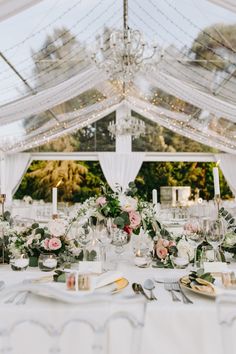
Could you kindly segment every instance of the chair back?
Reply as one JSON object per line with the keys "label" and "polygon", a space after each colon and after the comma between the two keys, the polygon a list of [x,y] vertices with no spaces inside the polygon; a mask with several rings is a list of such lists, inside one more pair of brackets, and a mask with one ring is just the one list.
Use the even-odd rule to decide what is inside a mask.
{"label": "chair back", "polygon": [[24,310],[19,306],[13,305],[15,309],[0,317],[5,319],[0,322],[0,353],[3,354],[60,354],[121,354],[137,354],[140,352],[142,332],[144,325],[146,306],[145,300],[135,297],[129,298],[115,299],[114,296],[106,297],[98,295],[96,297],[92,296],[87,300],[83,300],[78,304],[65,304],[57,303],[46,310],[35,307],[28,309],[26,304]]}
{"label": "chair back", "polygon": [[222,350],[222,354],[236,354],[235,338],[236,328],[236,295],[232,294],[224,294],[217,297],[216,303],[217,307],[218,321],[220,325],[221,329],[222,345],[223,346]]}

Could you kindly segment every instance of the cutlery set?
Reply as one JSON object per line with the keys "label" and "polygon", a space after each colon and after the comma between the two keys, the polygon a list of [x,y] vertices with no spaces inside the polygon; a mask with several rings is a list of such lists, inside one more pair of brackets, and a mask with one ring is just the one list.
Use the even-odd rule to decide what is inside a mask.
{"label": "cutlery set", "polygon": [[[164,289],[169,293],[171,294],[172,300],[174,302],[181,302],[181,300],[177,294],[175,293],[179,293],[181,297],[184,304],[193,304],[192,300],[188,298],[186,294],[183,291],[177,279],[166,279],[164,280],[155,280],[156,283],[160,283],[164,285]],[[136,294],[143,295],[146,299],[150,301],[154,300],[158,300],[157,299],[153,291],[155,289],[155,285],[153,280],[152,279],[148,279],[144,281],[143,288],[142,285],[138,283],[134,283],[132,284],[132,288],[135,293]],[[149,291],[150,295],[148,296],[144,289],[148,291]]]}

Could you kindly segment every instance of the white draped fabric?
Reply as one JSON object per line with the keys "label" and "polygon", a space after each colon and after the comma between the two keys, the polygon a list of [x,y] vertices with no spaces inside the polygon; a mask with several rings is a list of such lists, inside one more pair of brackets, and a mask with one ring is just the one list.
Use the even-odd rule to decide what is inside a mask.
{"label": "white draped fabric", "polygon": [[235,12],[236,12],[236,0],[207,0],[209,1],[228,10]]}
{"label": "white draped fabric", "polygon": [[119,104],[120,98],[117,96],[101,102],[94,111],[86,112],[84,110],[84,114],[77,113],[74,119],[72,119],[67,123],[65,128],[64,124],[59,124],[56,128],[46,131],[40,128],[37,135],[34,133],[26,139],[28,140],[23,142],[25,143],[20,142],[15,145],[11,147],[10,152],[18,152],[26,150],[45,144],[45,140],[49,142],[66,134],[68,134],[82,128],[99,120],[113,112],[119,107],[120,103]]}
{"label": "white draped fabric", "polygon": [[144,153],[137,153],[121,154],[111,152],[113,153],[99,153],[99,160],[102,170],[107,181],[112,190],[116,191],[119,186],[121,187],[124,192],[127,188],[130,182],[134,181],[141,167],[144,157]]}
{"label": "white draped fabric", "polygon": [[43,0],[0,0],[0,22],[5,20],[10,17],[15,15],[33,6],[42,1]]}
{"label": "white draped fabric", "polygon": [[157,87],[168,93],[186,101],[204,110],[208,110],[209,112],[213,113],[217,116],[221,116],[225,117],[234,122],[236,122],[236,106],[228,102],[222,100],[216,97],[211,94],[201,91],[195,86],[176,78],[164,73],[160,72],[156,73],[152,72],[153,73],[147,73],[146,77],[148,81]]}
{"label": "white draped fabric", "polygon": [[231,154],[215,154],[217,162],[219,159],[220,163],[220,167],[229,186],[235,197],[236,195],[236,156]]}
{"label": "white draped fabric", "polygon": [[14,194],[19,186],[24,175],[31,161],[31,157],[29,153],[25,153],[23,154],[17,154],[5,155],[5,189],[6,199],[7,203],[10,203]]}
{"label": "white draped fabric", "polygon": [[[161,125],[179,134],[203,144],[217,148],[222,151],[234,154],[236,153],[236,146],[234,147],[231,141],[229,141],[224,137],[214,132],[208,130],[204,131],[202,127],[199,123],[193,121],[189,122],[190,117],[181,113],[172,112],[163,108],[158,107],[146,101],[144,102],[138,98],[130,97],[129,96],[128,100],[131,109],[140,114],[144,116],[152,121]],[[183,124],[184,121],[187,124]]]}
{"label": "white draped fabric", "polygon": [[0,107],[0,124],[8,124],[15,121],[22,119],[29,116],[43,112],[51,108],[75,97],[92,88],[97,84],[102,81],[106,80],[106,74],[103,73],[95,68],[89,68],[77,75],[53,87],[49,88],[37,93],[38,94],[28,96],[21,99]]}

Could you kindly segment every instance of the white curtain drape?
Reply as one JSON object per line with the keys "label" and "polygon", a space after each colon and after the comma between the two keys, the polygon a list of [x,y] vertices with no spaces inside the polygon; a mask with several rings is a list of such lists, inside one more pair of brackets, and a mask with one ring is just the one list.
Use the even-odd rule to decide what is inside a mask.
{"label": "white curtain drape", "polygon": [[228,10],[235,12],[236,12],[236,0],[207,0],[209,1]]}
{"label": "white curtain drape", "polygon": [[29,153],[25,153],[21,154],[17,154],[5,155],[5,187],[6,201],[8,204],[11,203],[12,199],[13,196],[19,186],[24,175],[31,161],[31,157]]}
{"label": "white curtain drape", "polygon": [[116,191],[119,185],[124,192],[127,188],[129,183],[134,181],[141,167],[144,157],[144,153],[137,153],[121,154],[113,152],[109,153],[99,153],[99,160],[102,170],[107,181],[112,190]]}
{"label": "white curtain drape", "polygon": [[0,0],[0,22],[5,20],[10,17],[15,15],[33,6],[42,1],[43,0]]}
{"label": "white curtain drape", "polygon": [[59,84],[39,92],[10,103],[0,107],[0,125],[4,124],[8,124],[18,120],[23,119],[32,115],[37,114],[51,108],[75,97],[92,88],[100,82],[106,80],[106,75],[102,72],[97,70],[96,68],[90,67],[77,75]]}
{"label": "white curtain drape", "polygon": [[236,155],[228,154],[216,154],[215,157],[216,157],[216,161],[220,161],[220,167],[229,186],[235,197],[236,197]]}

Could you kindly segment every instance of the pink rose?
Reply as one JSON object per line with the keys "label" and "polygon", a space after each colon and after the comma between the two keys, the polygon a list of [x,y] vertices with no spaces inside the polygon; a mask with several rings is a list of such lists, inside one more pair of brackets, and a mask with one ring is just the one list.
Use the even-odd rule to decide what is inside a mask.
{"label": "pink rose", "polygon": [[156,247],[156,251],[157,257],[161,259],[165,259],[168,254],[168,252],[167,248],[166,248],[162,246],[160,247]]}
{"label": "pink rose", "polygon": [[156,246],[158,248],[163,246],[163,239],[159,238],[157,241]]}
{"label": "pink rose", "polygon": [[49,246],[49,240],[47,237],[46,239],[42,241],[42,245],[45,250],[49,250],[50,249]]}
{"label": "pink rose", "polygon": [[101,196],[102,197],[98,197],[96,201],[96,204],[100,206],[102,206],[106,204],[107,202],[105,197]]}
{"label": "pink rose", "polygon": [[54,237],[50,239],[48,243],[48,246],[50,250],[57,250],[61,248],[62,244],[60,240],[61,239],[59,239],[55,237]]}
{"label": "pink rose", "polygon": [[199,223],[189,222],[184,225],[184,230],[185,230],[187,234],[198,233],[200,230],[200,228],[198,224]]}
{"label": "pink rose", "polygon": [[140,224],[141,222],[141,218],[139,214],[140,213],[138,213],[134,211],[130,211],[129,214],[130,225],[129,226],[133,229],[137,228]]}

